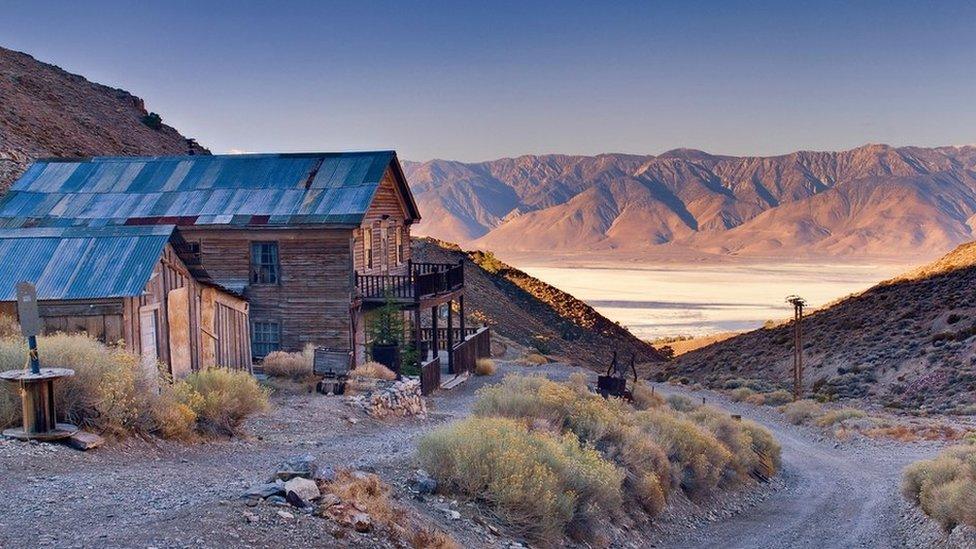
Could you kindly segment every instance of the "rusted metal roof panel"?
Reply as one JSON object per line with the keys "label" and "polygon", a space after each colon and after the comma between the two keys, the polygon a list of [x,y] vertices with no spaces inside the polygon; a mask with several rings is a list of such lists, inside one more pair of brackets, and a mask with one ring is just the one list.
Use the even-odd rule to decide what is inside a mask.
{"label": "rusted metal roof panel", "polygon": [[70,218],[70,225],[145,224],[155,218],[177,217],[198,224],[247,224],[253,216],[269,223],[304,224],[358,224],[365,213],[386,170],[396,158],[393,151],[376,152],[192,156],[170,157],[100,157],[75,161],[52,160],[35,162],[0,200],[0,226],[55,226]]}
{"label": "rusted metal roof panel", "polygon": [[174,229],[173,225],[163,226],[130,227],[111,226],[100,228],[85,227],[0,229],[0,257],[5,258],[0,264],[0,301],[16,300],[16,283],[26,280],[36,285],[39,299],[86,299],[136,296],[141,294]]}

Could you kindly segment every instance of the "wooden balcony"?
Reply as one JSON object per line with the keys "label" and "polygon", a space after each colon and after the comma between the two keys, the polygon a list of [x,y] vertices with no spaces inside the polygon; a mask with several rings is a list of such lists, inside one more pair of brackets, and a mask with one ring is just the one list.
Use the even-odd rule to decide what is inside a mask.
{"label": "wooden balcony", "polygon": [[413,304],[426,307],[451,300],[463,290],[464,284],[463,264],[425,263],[409,262],[405,274],[355,274],[355,283],[358,296],[365,304],[381,304],[389,300],[402,304]]}

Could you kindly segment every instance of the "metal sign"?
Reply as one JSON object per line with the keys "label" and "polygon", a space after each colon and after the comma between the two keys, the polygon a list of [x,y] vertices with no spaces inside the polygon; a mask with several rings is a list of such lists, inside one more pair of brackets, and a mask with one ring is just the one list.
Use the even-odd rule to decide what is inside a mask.
{"label": "metal sign", "polygon": [[26,337],[34,337],[41,334],[41,325],[38,308],[36,292],[34,285],[25,281],[17,284],[17,306],[19,321],[23,335]]}

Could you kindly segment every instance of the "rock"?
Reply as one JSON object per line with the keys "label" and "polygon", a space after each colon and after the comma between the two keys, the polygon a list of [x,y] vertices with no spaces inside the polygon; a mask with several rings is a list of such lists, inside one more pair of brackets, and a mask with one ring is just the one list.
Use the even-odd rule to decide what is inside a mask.
{"label": "rock", "polygon": [[333,467],[325,466],[320,468],[314,473],[312,478],[317,481],[324,482],[334,482],[336,478],[336,473]]}
{"label": "rock", "polygon": [[288,503],[294,507],[301,509],[306,509],[304,508],[310,507],[310,503],[305,500],[294,491],[290,491],[286,493],[285,499]]}
{"label": "rock", "polygon": [[70,437],[66,441],[69,446],[78,450],[85,451],[91,450],[103,445],[105,441],[104,438],[96,434],[79,430]]}
{"label": "rock", "polygon": [[257,498],[264,499],[276,495],[280,495],[284,493],[284,485],[279,483],[260,483],[252,486],[241,496],[245,498]]}
{"label": "rock", "polygon": [[431,477],[423,470],[417,470],[413,476],[408,482],[409,486],[417,493],[422,495],[433,494],[437,488],[437,481]]}
{"label": "rock", "polygon": [[366,533],[371,531],[373,527],[370,515],[363,513],[356,513],[351,518],[352,524],[355,530],[360,533]]}
{"label": "rock", "polygon": [[243,514],[247,523],[253,523],[258,520],[258,516],[246,510]]}
{"label": "rock", "polygon": [[282,511],[280,509],[277,513],[279,516],[285,519],[294,519],[294,515],[293,514],[286,511]]}
{"label": "rock", "polygon": [[458,520],[461,518],[461,514],[457,511],[453,510],[446,510],[445,512],[450,519],[453,520]]}
{"label": "rock", "polygon": [[279,479],[285,481],[291,480],[292,478],[301,477],[308,479],[314,478],[317,473],[317,468],[314,456],[307,454],[306,455],[296,456],[287,459],[286,461],[279,465],[271,480]]}
{"label": "rock", "polygon": [[324,494],[318,501],[320,509],[326,509],[340,503],[341,499],[334,494]]}
{"label": "rock", "polygon": [[288,504],[287,500],[283,497],[279,495],[275,495],[267,498],[266,501],[273,504],[280,505],[286,505]]}
{"label": "rock", "polygon": [[284,488],[286,495],[293,493],[306,502],[316,499],[321,495],[319,488],[315,482],[306,478],[299,477],[295,477],[285,483]]}

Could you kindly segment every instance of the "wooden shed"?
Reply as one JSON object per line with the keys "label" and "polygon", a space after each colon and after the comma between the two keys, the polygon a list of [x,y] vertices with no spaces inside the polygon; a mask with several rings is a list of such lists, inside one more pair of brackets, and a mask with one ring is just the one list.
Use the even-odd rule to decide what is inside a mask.
{"label": "wooden shed", "polygon": [[0,313],[15,314],[16,283],[26,279],[37,287],[40,314],[46,332],[82,332],[107,343],[121,342],[129,349],[141,355],[146,363],[163,363],[172,375],[180,377],[200,368],[220,366],[251,371],[248,302],[213,283],[173,224],[149,226],[67,227],[0,229]]}

